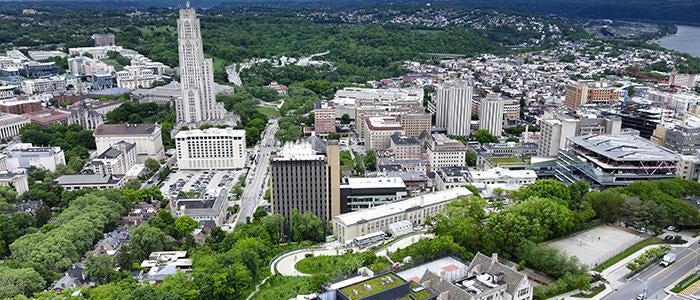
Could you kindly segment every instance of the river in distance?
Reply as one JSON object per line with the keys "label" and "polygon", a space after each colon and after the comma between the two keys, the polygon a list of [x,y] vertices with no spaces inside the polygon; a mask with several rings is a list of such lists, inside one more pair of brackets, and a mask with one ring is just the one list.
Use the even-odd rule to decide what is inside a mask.
{"label": "river in distance", "polygon": [[700,27],[680,25],[677,25],[677,33],[660,39],[659,43],[662,47],[673,50],[688,53],[696,57],[700,57]]}

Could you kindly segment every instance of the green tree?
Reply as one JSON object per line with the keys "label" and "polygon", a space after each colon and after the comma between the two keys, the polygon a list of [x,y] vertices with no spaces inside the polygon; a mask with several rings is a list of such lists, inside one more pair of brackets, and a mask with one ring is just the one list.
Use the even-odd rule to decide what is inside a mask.
{"label": "green tree", "polygon": [[474,139],[481,144],[488,143],[496,143],[499,141],[497,137],[493,135],[486,129],[478,129],[474,134]]}
{"label": "green tree", "polygon": [[550,198],[559,200],[568,207],[570,206],[571,193],[568,187],[563,183],[559,181],[550,179],[546,179],[542,180],[538,180],[534,183],[510,194],[515,200],[524,201],[532,197]]}
{"label": "green tree", "polygon": [[526,201],[519,203],[508,210],[524,217],[533,223],[537,223],[545,235],[545,239],[561,236],[569,232],[574,226],[574,214],[563,204],[558,200],[536,197],[531,197]]}
{"label": "green tree", "polygon": [[138,190],[141,188],[141,183],[139,179],[137,178],[132,178],[124,185],[123,189],[133,190],[137,191]]}
{"label": "green tree", "polygon": [[365,168],[370,171],[376,171],[376,156],[374,151],[372,150],[368,150],[365,155],[363,163]]}
{"label": "green tree", "polygon": [[86,278],[99,284],[107,283],[112,281],[118,277],[118,273],[115,269],[114,264],[114,258],[109,255],[100,255],[88,254],[87,259],[85,266],[84,271]]}
{"label": "green tree", "polygon": [[121,251],[120,263],[121,267],[130,268],[132,263],[141,261],[147,258],[151,252],[172,250],[175,243],[174,239],[164,233],[159,229],[148,224],[143,224],[131,230],[130,235],[130,241]]}
{"label": "green tree", "polygon": [[347,114],[343,114],[341,117],[341,124],[349,124],[351,123],[351,119],[349,115]]}
{"label": "green tree", "polygon": [[33,295],[33,293],[40,291],[45,287],[46,282],[39,274],[31,268],[23,268],[15,269],[4,266],[0,266],[0,292],[0,298],[6,299],[14,297],[18,295],[23,295],[29,297]]}
{"label": "green tree", "polygon": [[585,195],[582,201],[589,203],[595,212],[599,219],[607,223],[615,223],[622,219],[624,214],[627,209],[624,195],[613,191],[609,191],[594,192],[590,192]]}
{"label": "green tree", "polygon": [[471,149],[467,149],[465,156],[465,158],[467,166],[474,167],[476,166],[477,160],[477,155],[475,151]]}
{"label": "green tree", "polygon": [[159,170],[161,165],[157,160],[152,158],[148,158],[145,162],[144,165],[150,174],[153,174]]}
{"label": "green tree", "polygon": [[197,228],[198,224],[198,222],[188,216],[181,216],[176,219],[175,220],[175,226],[177,233],[178,231],[179,236],[184,237],[190,235],[193,230]]}
{"label": "green tree", "polygon": [[321,219],[309,212],[300,213],[294,208],[291,215],[292,222],[291,229],[291,235],[292,241],[300,242],[301,241],[312,241],[319,242],[324,241],[325,235],[325,231],[323,222]]}

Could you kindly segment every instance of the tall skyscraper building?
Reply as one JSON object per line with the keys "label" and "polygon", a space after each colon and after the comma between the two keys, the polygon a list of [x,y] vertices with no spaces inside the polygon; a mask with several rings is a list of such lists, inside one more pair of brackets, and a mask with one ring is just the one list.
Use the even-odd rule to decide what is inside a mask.
{"label": "tall skyscraper building", "polygon": [[504,105],[504,101],[496,94],[492,93],[481,99],[479,119],[479,128],[488,130],[493,136],[500,136],[502,132],[503,127]]}
{"label": "tall skyscraper building", "polygon": [[472,105],[473,89],[468,82],[461,80],[436,87],[436,126],[442,128],[446,128],[448,135],[468,136],[470,133],[470,126],[472,110]]}
{"label": "tall skyscraper building", "polygon": [[182,96],[176,103],[177,122],[181,124],[196,124],[212,120],[223,119],[225,115],[225,110],[222,103],[216,102],[214,86],[213,65],[212,59],[205,59],[203,53],[202,40],[199,20],[194,9],[187,8],[179,10],[178,29],[179,61]]}
{"label": "tall skyscraper building", "polygon": [[281,214],[287,221],[291,223],[291,214],[293,209],[297,209],[300,213],[309,212],[328,222],[334,216],[340,214],[340,186],[339,147],[337,143],[330,140],[327,144],[312,136],[313,142],[304,142],[296,144],[286,144],[276,157],[272,158],[270,166],[271,182],[271,200],[273,212]]}

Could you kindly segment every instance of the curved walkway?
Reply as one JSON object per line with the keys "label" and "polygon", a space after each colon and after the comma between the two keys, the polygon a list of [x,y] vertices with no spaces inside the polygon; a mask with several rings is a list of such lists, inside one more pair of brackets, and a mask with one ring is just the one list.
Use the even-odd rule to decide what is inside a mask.
{"label": "curved walkway", "polygon": [[[360,249],[355,247],[353,248],[318,248],[297,250],[281,255],[272,261],[270,266],[272,274],[279,274],[283,276],[311,276],[308,274],[302,273],[296,270],[295,265],[301,260],[305,258],[307,254],[311,254],[314,256],[330,256],[339,255],[345,253],[348,249],[352,249],[354,253],[367,251],[369,248]],[[422,233],[402,237],[394,241],[376,252],[376,256],[383,256],[388,258],[388,254],[407,247],[423,238],[432,237],[432,234]]]}

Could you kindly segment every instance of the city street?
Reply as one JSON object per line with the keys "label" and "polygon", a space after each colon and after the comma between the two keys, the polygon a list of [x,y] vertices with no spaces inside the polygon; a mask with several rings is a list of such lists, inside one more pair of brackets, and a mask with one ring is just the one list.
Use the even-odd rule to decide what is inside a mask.
{"label": "city street", "polygon": [[267,179],[270,154],[274,151],[276,142],[274,137],[278,127],[277,120],[270,121],[256,151],[257,156],[250,170],[246,179],[246,184],[243,195],[241,197],[241,207],[237,223],[245,223],[253,214],[255,210],[260,204]]}
{"label": "city street", "polygon": [[647,293],[646,299],[685,299],[680,297],[668,295],[663,289],[667,287],[683,277],[697,266],[699,261],[700,248],[700,244],[696,243],[692,243],[689,247],[682,247],[672,248],[671,253],[677,253],[677,261],[665,269],[657,264],[650,267],[646,270],[637,275],[630,280],[625,282],[611,282],[611,285],[618,288],[602,299],[621,300],[634,299],[646,289]]}

